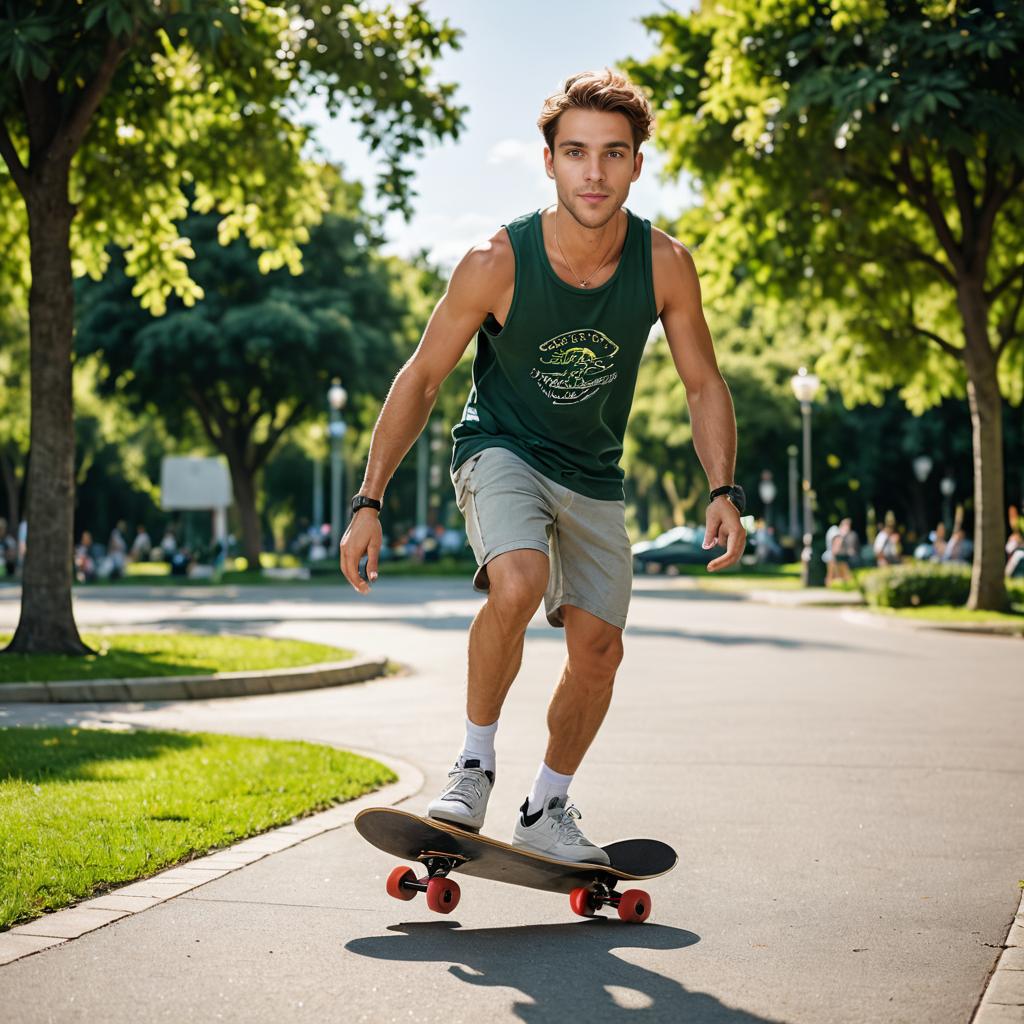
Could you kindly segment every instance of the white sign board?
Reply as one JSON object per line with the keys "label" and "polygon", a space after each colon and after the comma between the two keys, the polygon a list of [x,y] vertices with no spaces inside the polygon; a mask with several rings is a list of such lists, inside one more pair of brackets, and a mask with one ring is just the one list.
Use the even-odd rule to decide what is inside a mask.
{"label": "white sign board", "polygon": [[162,460],[161,471],[161,509],[166,510],[206,510],[230,507],[233,498],[230,476],[226,462],[218,458],[188,457],[167,457]]}

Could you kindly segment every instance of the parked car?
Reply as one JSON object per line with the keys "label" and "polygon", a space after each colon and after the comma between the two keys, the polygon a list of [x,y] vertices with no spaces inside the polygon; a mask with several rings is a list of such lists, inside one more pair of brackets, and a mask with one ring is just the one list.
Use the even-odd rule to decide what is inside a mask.
{"label": "parked car", "polygon": [[640,541],[632,546],[634,572],[662,572],[666,566],[685,564],[706,565],[713,559],[721,554],[723,550],[719,545],[705,550],[702,545],[706,529],[686,525],[672,528],[651,541]]}

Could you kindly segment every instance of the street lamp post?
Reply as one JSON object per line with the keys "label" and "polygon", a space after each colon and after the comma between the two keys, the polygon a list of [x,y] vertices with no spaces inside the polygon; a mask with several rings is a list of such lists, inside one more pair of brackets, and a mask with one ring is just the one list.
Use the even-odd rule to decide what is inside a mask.
{"label": "street lamp post", "polygon": [[955,490],[956,486],[954,478],[947,473],[940,481],[939,485],[943,500],[943,521],[947,528],[947,536],[951,534],[952,528],[950,507],[951,503],[951,498]]}
{"label": "street lamp post", "polygon": [[801,367],[796,375],[790,379],[793,392],[800,403],[803,423],[803,519],[802,582],[805,587],[824,585],[824,566],[816,555],[821,554],[816,550],[812,504],[811,457],[811,415],[812,403],[819,387],[820,381],[816,375],[808,373],[805,367]]}
{"label": "street lamp post", "polygon": [[443,504],[441,496],[442,464],[442,454],[445,448],[444,437],[444,425],[439,419],[435,419],[431,425],[429,487],[430,495],[428,504],[431,509],[436,509],[434,524],[443,523]]}
{"label": "street lamp post", "polygon": [[425,525],[427,521],[428,499],[428,487],[430,452],[428,431],[424,430],[417,440],[416,512],[416,526]]}
{"label": "street lamp post", "polygon": [[336,552],[341,537],[342,515],[342,482],[341,445],[347,426],[341,414],[347,399],[347,392],[341,385],[341,379],[335,376],[327,394],[329,410],[329,432],[331,444],[331,551]]}
{"label": "street lamp post", "polygon": [[794,444],[787,446],[787,452],[789,459],[789,528],[788,532],[790,537],[797,538],[799,529],[797,509],[798,477],[797,461],[798,447]]}
{"label": "street lamp post", "polygon": [[928,516],[926,504],[923,494],[924,485],[933,467],[933,460],[925,453],[914,458],[912,464],[914,473],[921,487],[919,491],[919,499],[921,503],[921,516],[924,528],[923,539],[927,539],[929,530],[927,518]]}
{"label": "street lamp post", "polygon": [[764,509],[764,515],[766,526],[771,525],[771,507],[777,493],[777,489],[773,479],[771,471],[766,469],[762,471],[761,478],[758,486],[759,490],[759,496],[762,502]]}
{"label": "street lamp post", "polygon": [[323,460],[320,455],[319,446],[322,436],[322,427],[318,425],[314,427],[314,438],[318,449],[314,457],[312,525],[318,532],[324,521],[324,470]]}

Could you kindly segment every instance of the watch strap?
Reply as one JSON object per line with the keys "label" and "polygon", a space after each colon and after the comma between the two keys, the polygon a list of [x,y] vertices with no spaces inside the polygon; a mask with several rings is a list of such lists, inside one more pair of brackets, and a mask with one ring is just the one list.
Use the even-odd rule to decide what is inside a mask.
{"label": "watch strap", "polygon": [[733,484],[720,487],[714,489],[710,492],[709,503],[714,501],[719,496],[727,496],[742,514],[745,509],[745,494],[741,486]]}
{"label": "watch strap", "polygon": [[378,511],[382,510],[382,503],[375,499],[362,495],[357,495],[352,498],[351,507],[353,514],[363,508],[372,508]]}

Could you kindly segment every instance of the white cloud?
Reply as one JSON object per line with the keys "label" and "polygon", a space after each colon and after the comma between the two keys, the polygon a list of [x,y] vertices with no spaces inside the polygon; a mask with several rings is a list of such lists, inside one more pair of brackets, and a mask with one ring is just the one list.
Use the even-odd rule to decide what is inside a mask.
{"label": "white cloud", "polygon": [[384,247],[383,252],[407,257],[425,246],[430,252],[433,260],[450,270],[472,246],[484,242],[500,228],[502,222],[491,215],[474,212],[464,212],[450,215],[438,214],[420,215],[399,237]]}
{"label": "white cloud", "polygon": [[487,154],[486,159],[488,164],[503,164],[511,162],[521,162],[530,166],[543,165],[543,142],[539,140],[532,140],[528,141],[514,138],[506,138],[492,145]]}
{"label": "white cloud", "polygon": [[[544,147],[543,140],[526,140],[514,138],[505,138],[490,147],[485,158],[486,164],[498,168],[499,172],[510,174],[510,184],[514,185],[517,192],[522,192],[524,185],[531,194],[547,198],[549,202],[554,200],[554,184],[546,175],[543,155]],[[524,170],[528,173],[524,179]]]}

